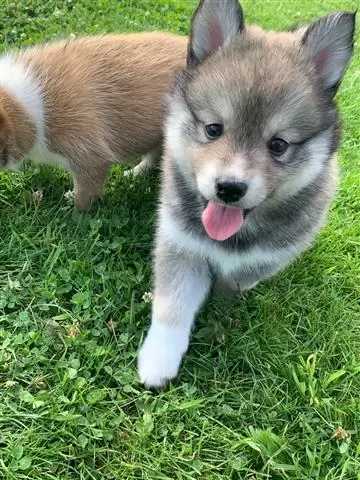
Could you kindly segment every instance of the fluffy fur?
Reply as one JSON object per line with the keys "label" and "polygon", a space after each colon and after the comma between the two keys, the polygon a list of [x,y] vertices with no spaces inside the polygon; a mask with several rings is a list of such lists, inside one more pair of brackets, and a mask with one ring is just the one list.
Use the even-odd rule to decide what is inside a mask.
{"label": "fluffy fur", "polygon": [[[191,330],[196,314],[208,295],[214,281],[245,291],[278,272],[309,246],[322,225],[336,189],[337,173],[335,155],[339,139],[339,118],[333,99],[352,52],[355,15],[347,12],[330,14],[311,25],[291,32],[266,32],[255,26],[245,26],[242,10],[237,0],[202,0],[193,18],[186,70],[178,75],[172,90],[166,121],[165,148],[161,197],[155,249],[155,285],[151,328],[139,353],[138,366],[141,381],[151,387],[158,387],[176,376],[183,356],[187,349]],[[241,228],[224,241],[214,240],[205,232],[203,216],[210,203],[231,213],[236,209],[245,217]],[[228,205],[222,200],[218,188],[219,182],[245,183],[247,188],[245,195]],[[222,134],[217,138],[208,138],[205,127],[210,124],[222,125]],[[286,141],[287,149],[279,155],[271,150],[272,140],[279,138]]]}
{"label": "fluffy fur", "polygon": [[162,33],[143,33],[127,35],[109,35],[56,42],[0,57],[0,168],[14,168],[26,157],[63,166],[70,171],[74,179],[77,207],[85,207],[93,199],[100,196],[111,164],[117,163],[146,154],[143,166],[149,168],[162,141],[162,124],[163,98],[171,83],[174,71],[178,68],[185,66],[187,42],[183,37]]}

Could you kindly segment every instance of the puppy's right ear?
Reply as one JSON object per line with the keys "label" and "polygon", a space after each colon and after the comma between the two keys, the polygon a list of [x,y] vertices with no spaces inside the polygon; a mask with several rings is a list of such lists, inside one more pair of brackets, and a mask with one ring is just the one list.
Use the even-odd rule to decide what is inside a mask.
{"label": "puppy's right ear", "polygon": [[321,18],[307,28],[303,35],[302,42],[306,52],[313,62],[317,72],[322,82],[324,89],[334,96],[340,84],[344,72],[353,52],[354,36],[356,12],[336,12]]}
{"label": "puppy's right ear", "polygon": [[238,0],[201,0],[192,20],[190,38],[188,53],[187,64],[189,68],[194,68],[215,51],[235,38],[244,27],[244,17],[243,12]]}

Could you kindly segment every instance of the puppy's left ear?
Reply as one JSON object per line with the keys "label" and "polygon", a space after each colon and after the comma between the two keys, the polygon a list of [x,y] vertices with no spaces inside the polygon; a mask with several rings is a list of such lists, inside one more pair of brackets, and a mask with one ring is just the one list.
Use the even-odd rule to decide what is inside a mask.
{"label": "puppy's left ear", "polygon": [[307,28],[304,33],[302,38],[302,42],[310,57],[314,63],[317,71],[323,83],[324,89],[334,96],[341,82],[342,77],[352,54],[353,48],[356,13],[350,12],[337,12],[321,18]]}
{"label": "puppy's left ear", "polygon": [[244,17],[243,12],[238,0],[201,0],[192,20],[190,38],[187,62],[189,68],[194,68],[206,58],[222,46],[235,38],[244,27]]}

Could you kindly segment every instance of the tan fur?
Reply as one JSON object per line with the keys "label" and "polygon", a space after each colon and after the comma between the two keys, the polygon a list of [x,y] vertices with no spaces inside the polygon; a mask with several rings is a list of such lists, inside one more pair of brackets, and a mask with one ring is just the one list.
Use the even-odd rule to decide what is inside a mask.
{"label": "tan fur", "polygon": [[281,45],[286,48],[290,45],[295,45],[295,43],[300,43],[302,35],[297,31],[267,31],[263,30],[260,26],[256,25],[247,25],[246,28],[246,33],[251,36],[255,40],[266,40],[270,45],[272,44]]}
{"label": "tan fur", "polygon": [[[42,88],[45,112],[45,134],[47,146],[50,151],[66,158],[74,178],[78,207],[85,207],[92,198],[100,196],[111,163],[123,162],[129,158],[136,157],[159,148],[162,141],[162,105],[164,96],[172,80],[174,70],[185,65],[187,42],[186,38],[163,33],[144,33],[128,35],[110,35],[63,41],[26,50],[17,56],[17,62],[28,66]],[[4,149],[3,143],[8,144],[10,131],[11,142],[15,142],[22,156],[26,155],[29,145],[34,138],[34,122],[30,128],[31,118],[0,89],[0,145]]]}
{"label": "tan fur", "polygon": [[9,93],[0,89],[0,149],[2,156],[6,155],[12,158],[16,161],[21,161],[23,152],[29,150],[33,144],[36,138],[36,128],[33,122],[28,116],[26,111],[22,105]]}

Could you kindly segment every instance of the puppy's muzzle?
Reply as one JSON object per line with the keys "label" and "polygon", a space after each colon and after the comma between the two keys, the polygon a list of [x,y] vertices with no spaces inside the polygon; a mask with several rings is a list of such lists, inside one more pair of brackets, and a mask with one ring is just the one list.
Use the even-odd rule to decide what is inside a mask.
{"label": "puppy's muzzle", "polygon": [[248,188],[247,184],[243,182],[229,181],[225,181],[221,182],[217,182],[216,187],[216,191],[217,197],[221,200],[226,203],[234,203],[241,199],[246,193]]}

